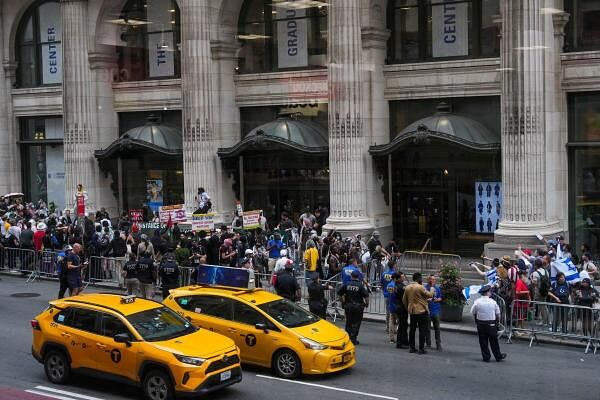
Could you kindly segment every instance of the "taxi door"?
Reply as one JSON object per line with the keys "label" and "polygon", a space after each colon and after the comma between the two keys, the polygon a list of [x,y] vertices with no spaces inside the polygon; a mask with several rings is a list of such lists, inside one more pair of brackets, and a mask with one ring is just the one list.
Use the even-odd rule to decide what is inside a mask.
{"label": "taxi door", "polygon": [[191,320],[192,324],[200,328],[209,330],[229,337],[231,336],[227,329],[232,315],[232,303],[231,299],[215,295],[197,295],[195,296],[180,298],[176,300],[181,307],[185,310],[181,315]]}
{"label": "taxi door", "polygon": [[98,312],[83,308],[72,307],[63,310],[56,315],[54,322],[51,326],[57,330],[57,335],[59,340],[67,349],[71,357],[71,366],[74,368],[85,368],[94,369],[96,365],[94,357],[94,342],[93,338],[97,331],[97,322]]}
{"label": "taxi door", "polygon": [[95,338],[94,349],[96,356],[98,370],[109,374],[116,375],[127,378],[133,381],[138,381],[138,360],[143,354],[141,351],[141,343],[133,341],[130,345],[115,342],[114,337],[116,334],[127,333],[133,338],[135,338],[123,321],[115,315],[107,313],[101,313],[100,320],[100,334]]}
{"label": "taxi door", "polygon": [[[262,313],[250,306],[238,300],[233,300],[233,316],[228,327],[228,336],[234,340],[239,348],[243,359],[248,362],[258,364],[265,366],[270,366],[272,355],[279,341],[279,333],[274,326]],[[269,329],[265,330],[256,328],[256,324],[265,324]]]}

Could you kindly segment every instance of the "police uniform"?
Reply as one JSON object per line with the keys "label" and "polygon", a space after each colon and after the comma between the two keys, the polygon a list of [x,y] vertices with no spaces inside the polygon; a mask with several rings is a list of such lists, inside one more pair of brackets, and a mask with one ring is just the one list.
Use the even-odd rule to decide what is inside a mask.
{"label": "police uniform", "polygon": [[308,303],[310,312],[318,316],[323,319],[326,319],[327,301],[325,297],[325,290],[327,286],[320,283],[312,279],[308,284],[308,290],[309,298]]}
{"label": "police uniform", "polygon": [[123,267],[123,271],[125,276],[125,284],[127,292],[127,295],[137,295],[139,288],[139,281],[137,275],[137,262],[133,260],[129,260]]}
{"label": "police uniform", "polygon": [[477,325],[477,329],[483,361],[487,362],[491,359],[490,346],[493,355],[498,362],[506,358],[506,354],[500,352],[499,344],[497,334],[497,321],[500,315],[500,310],[498,304],[492,299],[484,294],[490,291],[491,287],[487,284],[479,291],[483,296],[477,299],[471,308],[471,312],[474,316]]}
{"label": "police uniform", "polygon": [[172,254],[166,254],[161,263],[159,267],[159,276],[161,277],[162,287],[162,292],[163,300],[169,296],[169,290],[179,287],[179,279],[180,271],[178,266]]}
{"label": "police uniform", "polygon": [[340,288],[337,294],[344,298],[344,307],[346,319],[345,330],[349,334],[351,341],[355,344],[359,344],[357,339],[360,327],[362,321],[364,308],[366,304],[365,300],[369,297],[368,291],[362,281],[358,280],[357,273],[353,273],[351,281]]}

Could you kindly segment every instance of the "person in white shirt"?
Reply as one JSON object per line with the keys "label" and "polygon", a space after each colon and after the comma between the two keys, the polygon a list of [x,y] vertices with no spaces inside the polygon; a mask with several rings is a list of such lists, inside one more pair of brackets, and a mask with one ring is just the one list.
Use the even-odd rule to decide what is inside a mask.
{"label": "person in white shirt", "polygon": [[479,292],[482,296],[475,301],[471,309],[471,311],[476,321],[480,347],[483,361],[489,363],[491,356],[490,351],[490,347],[497,362],[504,360],[507,356],[505,352],[501,354],[497,335],[500,312],[499,306],[494,300],[490,298],[491,286],[486,285],[481,288]]}
{"label": "person in white shirt", "polygon": [[283,248],[280,252],[280,258],[278,258],[275,264],[274,270],[273,273],[276,274],[281,271],[285,270],[285,266],[286,266],[288,261],[292,261],[287,256],[287,250]]}

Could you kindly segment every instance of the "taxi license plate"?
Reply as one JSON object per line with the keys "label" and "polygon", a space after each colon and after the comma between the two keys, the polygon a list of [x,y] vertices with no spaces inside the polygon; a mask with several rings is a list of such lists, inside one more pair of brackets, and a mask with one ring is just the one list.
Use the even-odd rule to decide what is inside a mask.
{"label": "taxi license plate", "polygon": [[231,370],[227,371],[225,371],[220,374],[220,381],[222,382],[227,380],[231,378],[231,374],[232,376]]}
{"label": "taxi license plate", "polygon": [[343,354],[342,358],[342,362],[345,363],[349,362],[352,358],[352,354],[350,353],[345,353],[347,354]]}

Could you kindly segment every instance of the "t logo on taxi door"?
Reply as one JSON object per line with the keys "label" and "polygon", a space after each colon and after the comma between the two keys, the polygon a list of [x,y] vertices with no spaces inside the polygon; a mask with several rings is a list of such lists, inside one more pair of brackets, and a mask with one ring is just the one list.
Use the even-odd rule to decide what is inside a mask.
{"label": "t logo on taxi door", "polygon": [[110,353],[111,360],[115,363],[119,363],[121,359],[121,354],[119,350],[117,349],[113,349]]}
{"label": "t logo on taxi door", "polygon": [[252,334],[250,334],[246,336],[245,339],[246,344],[250,347],[253,347],[256,343],[256,336]]}

